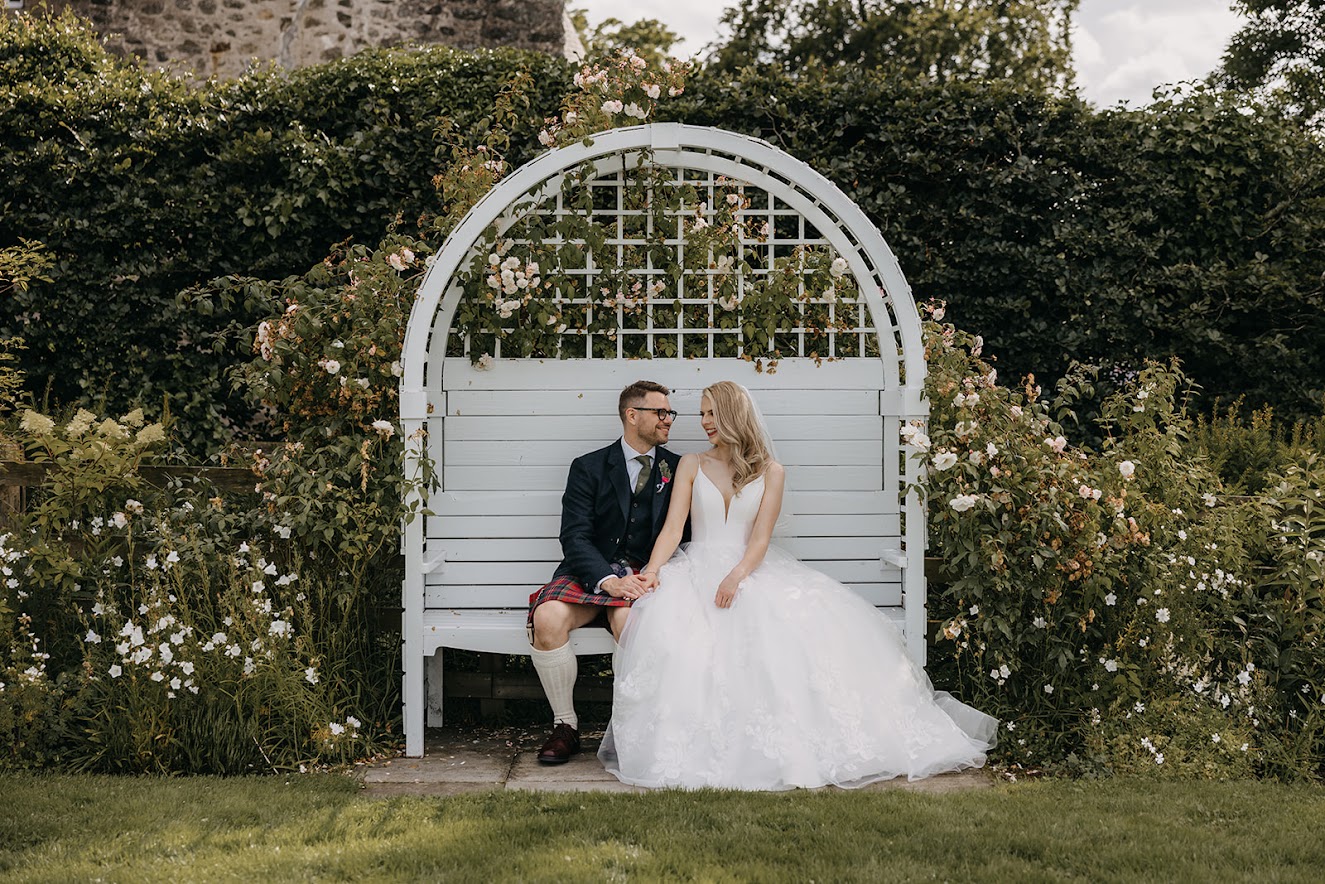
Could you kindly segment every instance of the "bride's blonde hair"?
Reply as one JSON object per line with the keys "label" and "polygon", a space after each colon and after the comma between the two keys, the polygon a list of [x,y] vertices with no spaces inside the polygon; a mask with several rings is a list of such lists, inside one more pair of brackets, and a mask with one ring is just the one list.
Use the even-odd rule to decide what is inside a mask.
{"label": "bride's blonde hair", "polygon": [[712,404],[717,437],[726,444],[733,472],[733,489],[738,491],[762,474],[774,459],[764,426],[747,391],[742,386],[730,381],[720,381],[704,389],[702,395],[707,396]]}

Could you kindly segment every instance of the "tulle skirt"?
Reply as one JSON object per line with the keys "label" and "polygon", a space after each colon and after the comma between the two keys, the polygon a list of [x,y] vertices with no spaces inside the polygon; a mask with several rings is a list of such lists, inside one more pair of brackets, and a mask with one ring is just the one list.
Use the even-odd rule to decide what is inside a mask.
{"label": "tulle skirt", "polygon": [[880,612],[849,589],[774,546],[726,610],[713,603],[718,584],[742,556],[742,548],[692,543],[661,570],[659,589],[635,603],[616,656],[613,716],[599,754],[606,768],[624,783],[653,787],[778,790],[829,785],[853,787],[902,776],[912,779],[983,765],[996,737],[997,721],[942,692],[935,692],[926,674],[908,659],[900,632]]}

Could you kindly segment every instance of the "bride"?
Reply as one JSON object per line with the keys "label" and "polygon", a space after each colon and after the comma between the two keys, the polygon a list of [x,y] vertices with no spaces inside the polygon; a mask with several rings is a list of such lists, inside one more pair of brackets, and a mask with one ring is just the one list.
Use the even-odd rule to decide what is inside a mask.
{"label": "bride", "polygon": [[[746,388],[726,380],[703,390],[700,418],[713,448],[681,459],[666,521],[643,573],[651,591],[634,603],[617,652],[613,715],[598,757],[624,783],[653,787],[777,790],[828,785],[853,787],[902,775],[911,779],[982,765],[995,739],[997,721],[932,688],[928,676],[907,657],[901,635],[874,607],[846,587],[769,544],[782,505],[785,469],[774,460],[768,433]],[[691,519],[692,542],[677,550],[687,516]]]}

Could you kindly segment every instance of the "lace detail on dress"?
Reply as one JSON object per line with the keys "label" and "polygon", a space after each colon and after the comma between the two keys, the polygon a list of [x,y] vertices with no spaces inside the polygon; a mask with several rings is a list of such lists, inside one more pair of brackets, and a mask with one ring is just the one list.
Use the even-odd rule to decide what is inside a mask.
{"label": "lace detail on dress", "polygon": [[613,718],[599,754],[607,768],[624,782],[655,787],[715,787],[768,790],[827,785],[854,786],[899,776],[914,778],[983,764],[998,722],[932,689],[929,678],[907,658],[902,637],[887,619],[848,588],[774,547],[743,586],[729,610],[713,604],[717,586],[742,556],[765,490],[762,476],[734,495],[727,512],[719,490],[704,473],[693,485],[691,542],[660,570],[660,588],[634,604],[618,655]]}

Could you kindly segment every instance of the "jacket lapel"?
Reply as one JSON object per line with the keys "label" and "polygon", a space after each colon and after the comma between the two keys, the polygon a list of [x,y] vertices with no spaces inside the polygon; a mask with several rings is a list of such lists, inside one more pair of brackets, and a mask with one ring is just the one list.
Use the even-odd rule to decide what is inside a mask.
{"label": "jacket lapel", "polygon": [[[656,450],[656,455],[650,479],[656,489],[662,480],[661,467],[665,462],[668,466],[670,474],[674,477],[676,465],[673,461],[675,455],[660,446]],[[665,502],[670,499],[671,484],[670,480],[661,490],[655,490],[652,502],[652,515],[656,531],[661,528],[661,517],[665,510]]]}
{"label": "jacket lapel", "polygon": [[630,490],[628,486],[628,475],[620,440],[609,449],[607,461],[608,478],[615,492],[623,518],[628,518],[630,501]]}

